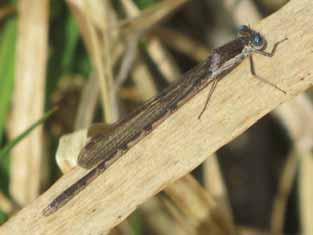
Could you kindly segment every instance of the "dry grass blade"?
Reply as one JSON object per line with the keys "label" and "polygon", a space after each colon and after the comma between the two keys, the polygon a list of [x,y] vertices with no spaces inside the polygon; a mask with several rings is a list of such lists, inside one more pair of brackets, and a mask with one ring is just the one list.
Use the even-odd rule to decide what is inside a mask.
{"label": "dry grass blade", "polygon": [[220,207],[220,206],[209,193],[204,190],[200,185],[191,175],[187,175],[187,176],[179,180],[165,189],[164,192],[172,199],[172,203],[177,207],[181,214],[185,216],[184,220],[190,227],[194,232],[194,234],[214,234],[218,235],[227,234],[234,234],[235,232],[233,224],[229,219],[228,215],[224,215],[224,209]]}
{"label": "dry grass blade", "polygon": [[[181,234],[196,235],[196,232],[192,225],[190,223],[186,223],[186,218],[176,206],[174,205],[172,200],[171,200],[167,197],[159,197],[159,199],[162,204],[163,210],[167,212],[169,216],[172,220],[172,223],[176,225],[179,229],[175,229],[167,230],[171,232],[171,234]],[[167,233],[164,234],[168,234],[168,231]]]}
{"label": "dry grass blade", "polygon": [[139,57],[138,62],[135,66],[132,73],[132,78],[135,84],[137,91],[136,93],[140,95],[140,100],[147,100],[157,94],[157,91],[156,86],[153,81],[152,75],[147,66],[143,61],[141,57]]}
{"label": "dry grass blade", "polygon": [[144,220],[145,224],[156,234],[163,235],[171,234],[176,235],[190,235],[189,231],[186,231],[183,226],[180,225],[177,220],[174,219],[168,212],[168,210],[164,210],[164,206],[166,206],[163,199],[162,201],[159,197],[154,197],[144,203],[140,206],[139,211],[143,213],[145,215]]}
{"label": "dry grass blade", "polygon": [[180,71],[174,59],[157,38],[151,38],[148,43],[147,48],[147,50],[153,61],[158,67],[158,68],[164,77],[168,82],[172,82],[176,80],[179,76],[180,75]]}
{"label": "dry grass blade", "polygon": [[235,21],[237,25],[240,24],[253,24],[257,22],[261,19],[261,15],[257,10],[257,8],[252,0],[241,1],[233,0],[223,0],[223,3],[226,9],[230,12],[231,12],[233,20]]}
{"label": "dry grass blade", "polygon": [[[107,121],[110,123],[117,121],[119,118],[118,102],[117,100],[113,78],[113,71],[112,54],[111,50],[112,46],[110,42],[114,40],[111,33],[107,31],[102,31],[103,45],[103,49],[104,53],[103,58],[103,66],[105,70],[106,86],[108,94],[108,98],[107,96],[108,101],[111,111],[111,115],[109,120]],[[104,21],[107,27],[108,28],[109,28],[111,24],[112,19],[111,21],[112,16],[111,12],[113,12],[112,6],[107,2],[104,3],[103,11]],[[92,12],[89,13],[92,14]]]}
{"label": "dry grass blade", "polygon": [[279,235],[283,234],[283,230],[284,226],[286,211],[289,195],[291,191],[291,188],[295,178],[297,165],[296,152],[294,151],[289,154],[291,156],[287,156],[287,158],[279,183],[278,193],[277,194],[274,201],[273,210],[271,221],[271,234],[274,235]]}
{"label": "dry grass blade", "polygon": [[183,34],[165,27],[158,27],[153,31],[153,35],[154,34],[161,38],[162,42],[177,50],[186,54],[192,58],[198,61],[200,61],[204,59],[208,56],[210,50],[200,43],[195,41],[187,36]]}
{"label": "dry grass blade", "polygon": [[311,234],[313,230],[313,226],[312,222],[313,218],[313,209],[312,211],[313,205],[312,201],[313,195],[313,189],[312,185],[313,171],[313,154],[310,152],[306,152],[301,155],[300,164],[300,173],[299,180],[300,188],[299,186],[300,202],[300,215],[302,220],[301,223],[301,227],[303,234]]}
{"label": "dry grass blade", "polygon": [[123,84],[126,80],[129,74],[133,67],[134,62],[136,58],[137,53],[137,49],[139,42],[139,35],[137,35],[132,38],[131,38],[127,44],[125,54],[121,63],[121,65],[117,77],[116,75],[115,89],[118,90]]}
{"label": "dry grass blade", "polygon": [[[43,112],[45,96],[45,78],[47,54],[48,18],[48,1],[44,0],[39,3],[31,0],[20,1],[18,6],[19,14],[19,35],[17,45],[16,74],[13,103],[12,115],[9,132],[12,139],[18,135],[38,119],[43,116]],[[42,127],[39,127],[18,145],[12,150],[11,173],[11,181],[10,190],[14,198],[19,204],[23,205],[31,201],[39,195],[42,177],[41,173],[43,165],[46,161],[42,159],[43,153],[43,146]]]}
{"label": "dry grass blade", "polygon": [[145,10],[140,13],[140,11],[132,1],[128,0],[122,0],[122,4],[126,11],[128,15],[131,19],[121,23],[120,27],[121,33],[126,35],[141,32],[151,28],[154,25],[163,19],[170,14],[171,14],[181,6],[189,0],[169,0],[163,1]]}
{"label": "dry grass blade", "polygon": [[94,113],[95,111],[99,93],[99,89],[96,77],[93,75],[91,75],[81,94],[80,101],[78,108],[77,117],[76,115],[75,125],[74,129],[76,130],[86,128],[90,126],[92,122]]}
{"label": "dry grass blade", "polygon": [[229,199],[227,193],[226,187],[224,183],[217,159],[217,155],[215,154],[208,158],[203,165],[204,171],[204,175],[205,187],[208,192],[214,199],[220,208],[223,212],[225,218],[228,222],[231,228],[235,227],[232,215],[232,211],[230,205]]}
{"label": "dry grass blade", "polygon": [[[167,51],[162,45],[158,39],[152,38],[147,45],[147,52],[151,58],[158,67],[163,76],[169,81],[173,81],[180,73],[178,68],[176,64],[170,55]],[[161,3],[156,7],[147,10],[140,14],[140,11],[131,0],[123,0],[122,3],[126,13],[130,17],[137,17],[139,22],[149,22],[149,19],[154,19],[154,15],[159,15],[164,18],[168,13],[172,12],[179,6],[186,1],[177,0],[173,1],[165,1]],[[151,20],[149,26],[150,28],[152,25],[152,23],[156,23],[156,20]],[[167,14],[161,14],[157,12],[166,12]],[[160,20],[161,18],[157,17],[156,19]],[[138,24],[136,20],[134,25]],[[138,31],[134,31],[133,33],[138,33]],[[141,31],[145,28],[141,27]]]}
{"label": "dry grass blade", "polygon": [[[109,14],[111,8],[107,2],[103,1],[89,1],[87,0],[77,1],[67,0],[68,3],[79,24],[80,29],[95,69],[97,80],[98,78],[101,95],[102,104],[106,122],[111,123],[118,119],[117,103],[114,91],[112,71],[112,61],[111,46],[109,42],[111,39],[110,34],[106,31],[102,30],[100,34],[98,32],[102,29],[109,27],[111,20],[112,14]],[[100,19],[99,19],[102,15],[102,24],[99,23]]]}
{"label": "dry grass blade", "polygon": [[313,2],[308,0],[290,2],[278,12],[264,20],[256,28],[269,40],[269,47],[287,35],[288,41],[281,45],[272,59],[255,56],[256,68],[258,73],[280,86],[288,90],[287,96],[251,78],[248,66],[245,62],[227,76],[224,80],[220,82],[209,108],[200,122],[197,116],[205,101],[209,88],[202,91],[166,120],[149,135],[128,151],[125,155],[70,202],[54,214],[48,217],[43,217],[39,212],[46,207],[51,200],[76,180],[86,174],[85,170],[76,168],[60,179],[53,187],[1,227],[0,232],[7,234],[23,234],[27,233],[50,234],[76,234],[97,233],[108,231],[125,219],[137,206],[176,180],[189,172],[205,160],[207,156],[242,133],[263,116],[282,103],[292,98],[310,87],[313,82],[313,70],[312,66],[313,56],[313,33],[311,25],[313,18]]}
{"label": "dry grass blade", "polygon": [[[109,124],[116,120],[118,115],[116,95],[113,82],[112,69],[113,64],[111,51],[112,47],[109,42],[112,41],[110,34],[116,34],[116,30],[106,30],[109,29],[114,29],[114,25],[109,24],[112,15],[109,6],[102,1],[92,1],[84,0],[76,1],[68,0],[69,5],[77,19],[87,47],[92,59],[99,81],[103,106],[105,113],[105,119]],[[140,11],[135,6],[131,1],[123,1],[124,6],[126,6],[126,10],[131,17],[136,16],[139,18],[134,19],[127,22],[139,26],[140,30],[141,31],[155,23],[178,7],[183,4],[187,0],[178,0],[174,1],[166,1],[159,4],[157,6],[145,11],[142,15],[138,16]],[[167,78],[177,77],[178,73],[178,70],[173,70],[171,63],[161,64]],[[164,49],[160,49],[161,46],[157,45],[155,41],[152,45],[154,48],[154,55],[157,54],[157,63],[162,60],[164,63],[164,58],[168,58],[168,56],[164,55]],[[132,31],[132,33],[137,33],[138,29],[128,26],[127,29]],[[97,30],[101,31],[102,38],[98,37]],[[105,20],[101,20],[101,16],[105,15]],[[115,28],[118,32],[121,28]],[[144,22],[144,26],[139,24]],[[131,5],[132,10],[129,9]]]}
{"label": "dry grass blade", "polygon": [[[282,234],[285,214],[285,209],[290,191],[296,175],[297,167],[300,173],[299,182],[300,186],[299,191],[300,199],[300,207],[302,222],[302,231],[306,234],[313,230],[311,221],[313,214],[311,213],[313,205],[312,204],[312,188],[310,183],[312,178],[312,156],[311,152],[313,145],[313,127],[312,122],[308,121],[313,119],[313,108],[308,96],[302,95],[297,97],[293,100],[281,106],[275,113],[282,121],[282,122],[286,127],[294,143],[294,148],[292,153],[288,158],[282,174],[281,180],[273,210],[272,221],[272,234]],[[297,163],[300,163],[299,168]]]}

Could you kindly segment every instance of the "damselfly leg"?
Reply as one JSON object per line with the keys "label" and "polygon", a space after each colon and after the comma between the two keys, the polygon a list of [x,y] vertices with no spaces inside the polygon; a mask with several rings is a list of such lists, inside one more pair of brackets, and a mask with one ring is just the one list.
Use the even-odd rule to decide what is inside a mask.
{"label": "damselfly leg", "polygon": [[[250,69],[250,71],[253,77],[256,78],[264,83],[265,83],[271,86],[276,89],[285,94],[287,94],[287,92],[275,84],[261,77],[256,74],[253,60],[252,53],[249,57]],[[267,57],[272,57],[275,53],[277,46],[286,40],[288,39],[286,38],[284,38],[284,39],[275,43],[271,52],[261,51],[257,50],[253,52]]]}
{"label": "damselfly leg", "polygon": [[215,79],[212,84],[210,90],[210,91],[207,98],[204,106],[198,117],[198,119],[200,119],[202,115],[205,111],[207,107],[211,97],[212,97],[212,93],[213,94],[215,89],[216,89],[219,79]]}

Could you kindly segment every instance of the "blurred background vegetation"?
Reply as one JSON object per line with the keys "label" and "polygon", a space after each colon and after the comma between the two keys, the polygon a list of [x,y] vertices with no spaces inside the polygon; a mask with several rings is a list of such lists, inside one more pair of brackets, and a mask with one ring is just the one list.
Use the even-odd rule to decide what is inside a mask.
{"label": "blurred background vegetation", "polygon": [[[60,136],[89,126],[94,122],[111,123],[123,117],[179,77],[184,72],[206,58],[210,50],[234,38],[238,26],[242,24],[253,24],[276,11],[285,4],[286,0],[221,0],[118,0],[106,1],[94,0],[40,1],[28,0],[16,1],[2,0],[0,4],[0,165],[0,213],[2,223],[43,192],[62,175],[54,159]],[[302,135],[294,135],[294,127],[301,129],[304,123],[313,117],[313,110],[309,99],[304,95],[284,109],[278,110],[265,117],[244,134],[222,149],[194,172],[147,202],[114,230],[112,234],[292,234],[311,230],[313,217],[304,208],[312,208],[308,196],[308,186],[303,184],[309,176],[298,159],[311,158],[310,148],[301,142],[312,142]],[[223,213],[218,215],[212,212],[216,204]],[[297,116],[289,119],[285,112]]]}

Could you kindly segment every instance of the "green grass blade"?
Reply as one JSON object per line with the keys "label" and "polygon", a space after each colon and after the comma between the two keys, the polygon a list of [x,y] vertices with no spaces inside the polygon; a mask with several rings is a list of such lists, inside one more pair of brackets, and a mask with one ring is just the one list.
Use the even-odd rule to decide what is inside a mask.
{"label": "green grass blade", "polygon": [[135,2],[140,9],[144,9],[150,6],[151,6],[156,3],[160,1],[157,0],[136,0]]}
{"label": "green grass blade", "polygon": [[3,31],[1,32],[0,47],[0,147],[2,142],[5,124],[6,117],[9,110],[12,97],[14,81],[15,73],[15,58],[16,36],[16,19],[11,18],[5,23]]}
{"label": "green grass blade", "polygon": [[70,68],[72,63],[73,63],[75,55],[75,51],[77,46],[80,35],[78,26],[74,18],[70,15],[67,20],[65,26],[65,44],[62,62],[63,71],[65,72],[69,72],[71,68]]}
{"label": "green grass blade", "polygon": [[44,116],[37,121],[28,128],[22,133],[13,140],[6,145],[1,151],[0,149],[0,159],[7,155],[13,147],[17,144],[28,135],[29,135],[31,131],[41,124],[54,113],[57,109],[58,108],[53,108],[53,109],[45,113]]}

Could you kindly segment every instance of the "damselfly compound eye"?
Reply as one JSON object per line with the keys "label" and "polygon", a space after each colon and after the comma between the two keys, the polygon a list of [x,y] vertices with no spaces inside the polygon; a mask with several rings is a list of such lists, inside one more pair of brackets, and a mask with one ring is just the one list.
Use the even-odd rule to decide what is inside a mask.
{"label": "damselfly compound eye", "polygon": [[263,49],[265,45],[265,41],[262,36],[258,33],[257,33],[253,35],[252,34],[251,42],[252,46],[257,49]]}
{"label": "damselfly compound eye", "polygon": [[238,30],[238,34],[242,36],[249,34],[251,31],[251,29],[246,25],[242,25],[240,26],[239,26]]}

